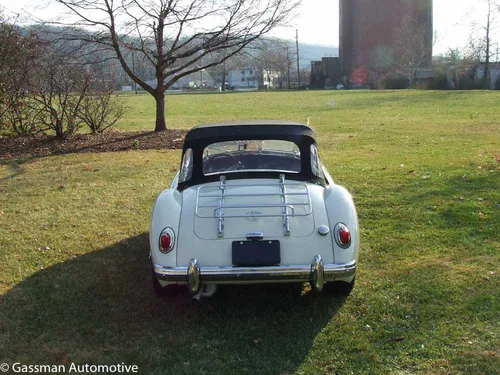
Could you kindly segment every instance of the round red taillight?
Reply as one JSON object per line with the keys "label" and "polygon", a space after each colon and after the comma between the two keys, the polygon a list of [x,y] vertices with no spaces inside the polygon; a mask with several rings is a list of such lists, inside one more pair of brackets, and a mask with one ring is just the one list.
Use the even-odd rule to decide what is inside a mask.
{"label": "round red taillight", "polygon": [[349,247],[351,243],[351,236],[350,231],[347,227],[347,226],[342,223],[338,223],[336,227],[336,234],[335,238],[337,243],[340,247],[345,248]]}
{"label": "round red taillight", "polygon": [[161,233],[159,239],[159,247],[161,252],[166,253],[170,252],[173,249],[174,245],[175,238],[173,230],[170,228],[165,228]]}
{"label": "round red taillight", "polygon": [[161,237],[161,245],[162,249],[166,249],[165,250],[169,248],[171,243],[171,235],[167,233],[168,234],[163,234]]}

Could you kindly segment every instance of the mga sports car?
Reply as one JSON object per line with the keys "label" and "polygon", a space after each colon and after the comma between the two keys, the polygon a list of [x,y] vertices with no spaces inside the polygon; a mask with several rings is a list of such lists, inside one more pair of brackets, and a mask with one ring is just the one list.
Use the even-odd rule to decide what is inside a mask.
{"label": "mga sports car", "polygon": [[180,168],[171,185],[158,196],[153,209],[150,231],[150,246],[154,289],[157,294],[163,294],[173,288],[184,286],[195,295],[213,295],[218,284],[291,283],[309,282],[315,291],[331,291],[348,295],[353,288],[359,249],[359,235],[357,213],[351,196],[346,189],[336,184],[319,159],[314,131],[307,125],[291,122],[261,121],[251,122],[223,123],[197,126],[188,132],[184,143]]}

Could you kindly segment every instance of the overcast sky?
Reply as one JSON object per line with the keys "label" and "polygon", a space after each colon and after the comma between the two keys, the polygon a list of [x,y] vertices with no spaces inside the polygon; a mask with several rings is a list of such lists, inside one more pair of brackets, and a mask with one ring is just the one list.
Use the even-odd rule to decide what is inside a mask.
{"label": "overcast sky", "polygon": [[[303,4],[298,11],[299,16],[290,23],[290,27],[274,31],[274,35],[282,38],[295,39],[295,30],[299,29],[299,41],[306,43],[338,46],[339,30],[339,9],[338,0],[303,0]],[[444,53],[450,47],[459,47],[463,46],[469,35],[468,27],[471,20],[484,18],[484,7],[479,0],[434,0],[434,28],[438,35],[438,42],[434,48],[434,54]],[[16,11],[38,5],[47,0],[0,0],[0,4],[5,8]],[[37,9],[36,14],[43,16],[47,16],[52,12],[50,7],[44,10]]]}

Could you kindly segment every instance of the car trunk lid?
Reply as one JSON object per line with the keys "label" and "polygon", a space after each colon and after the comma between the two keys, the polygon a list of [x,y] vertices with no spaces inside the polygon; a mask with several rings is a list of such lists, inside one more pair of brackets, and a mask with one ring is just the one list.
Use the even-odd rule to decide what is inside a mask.
{"label": "car trunk lid", "polygon": [[[310,264],[315,254],[320,254],[326,263],[333,263],[332,240],[330,235],[321,236],[315,228],[321,224],[329,224],[323,198],[324,187],[300,181],[282,179],[239,179],[209,183],[188,188],[183,191],[183,200],[177,249],[177,266],[186,265],[192,259],[197,259],[200,265],[206,267],[229,266],[233,265],[232,252],[232,243],[236,241],[246,241],[254,233],[262,233],[264,241],[279,241],[281,246],[281,264]],[[288,217],[289,233],[285,222]]]}

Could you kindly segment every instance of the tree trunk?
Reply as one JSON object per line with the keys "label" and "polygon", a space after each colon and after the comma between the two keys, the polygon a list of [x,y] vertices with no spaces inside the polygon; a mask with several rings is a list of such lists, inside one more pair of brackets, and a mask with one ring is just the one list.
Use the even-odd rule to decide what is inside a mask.
{"label": "tree trunk", "polygon": [[412,89],[414,85],[414,75],[412,74],[408,76],[409,85],[408,89]]}
{"label": "tree trunk", "polygon": [[62,139],[63,137],[64,139],[64,134],[62,122],[58,120],[56,120],[56,128],[55,126],[56,134],[56,138]]}
{"label": "tree trunk", "polygon": [[156,119],[155,132],[159,132],[167,130],[165,118],[165,93],[162,91],[156,90],[154,96],[156,104]]}

